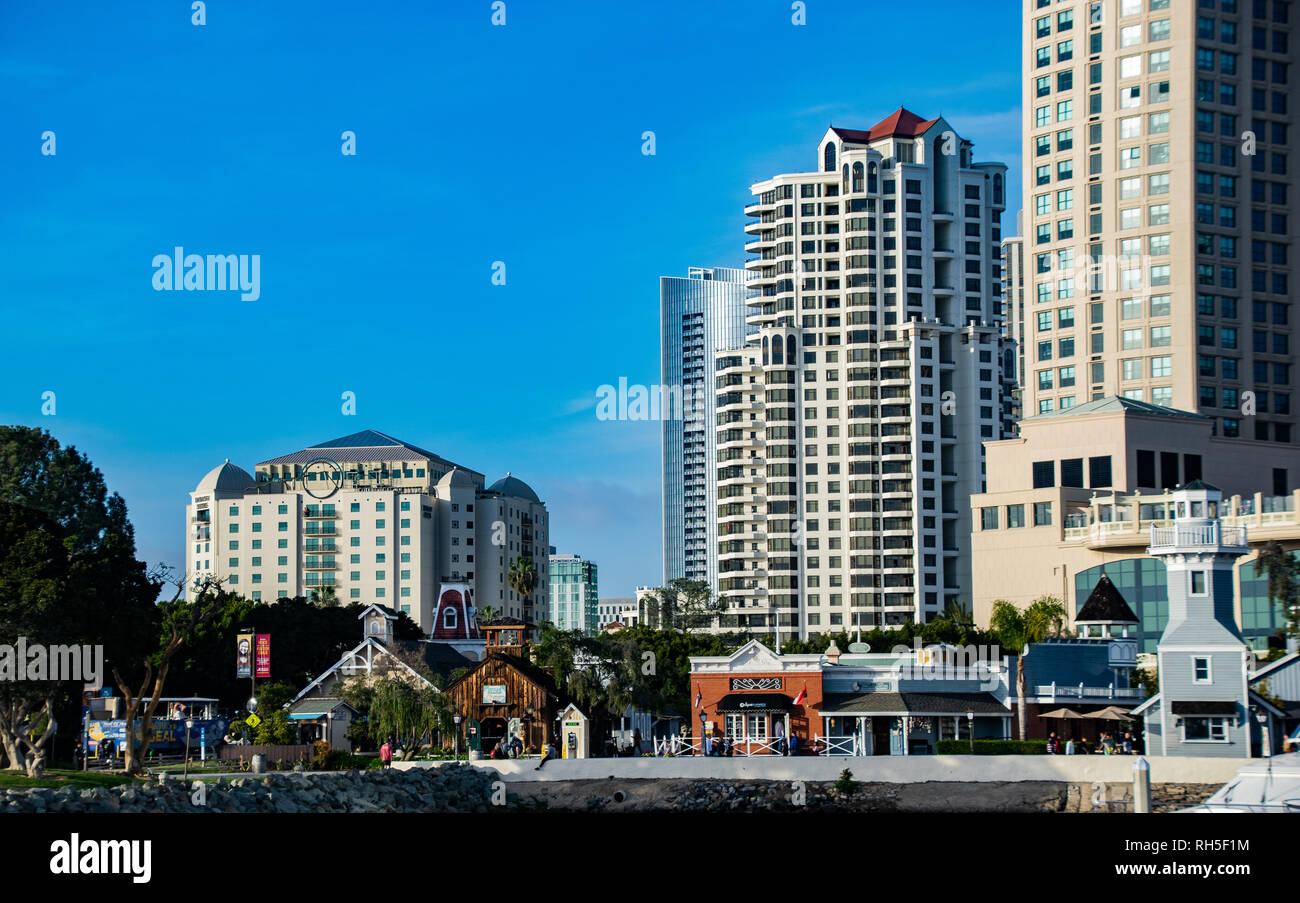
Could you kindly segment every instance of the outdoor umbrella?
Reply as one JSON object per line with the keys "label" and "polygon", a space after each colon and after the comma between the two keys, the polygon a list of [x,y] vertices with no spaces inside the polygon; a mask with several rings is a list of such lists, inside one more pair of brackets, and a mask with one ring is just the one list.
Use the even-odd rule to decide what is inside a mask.
{"label": "outdoor umbrella", "polygon": [[1112,705],[1097,711],[1088,713],[1080,717],[1095,719],[1119,721],[1131,721],[1135,720],[1129,715],[1127,711],[1116,706]]}
{"label": "outdoor umbrella", "polygon": [[1041,713],[1038,717],[1042,718],[1065,719],[1080,719],[1087,717],[1068,708],[1063,707],[1045,713]]}

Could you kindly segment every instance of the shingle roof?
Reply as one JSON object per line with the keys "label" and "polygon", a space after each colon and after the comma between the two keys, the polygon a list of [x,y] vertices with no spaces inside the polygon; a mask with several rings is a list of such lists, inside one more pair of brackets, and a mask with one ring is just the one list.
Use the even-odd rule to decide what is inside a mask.
{"label": "shingle roof", "polygon": [[1100,413],[1125,412],[1158,416],[1204,420],[1211,419],[1206,415],[1142,401],[1114,396],[1107,397],[1073,407],[1025,418],[1026,421],[1037,421],[1046,419],[1086,415]]}
{"label": "shingle roof", "polygon": [[302,714],[325,714],[339,706],[343,706],[355,709],[338,697],[314,697],[300,700],[290,706],[292,712]]}
{"label": "shingle roof", "polygon": [[349,463],[422,459],[441,465],[448,469],[458,468],[482,479],[483,475],[447,460],[431,452],[375,430],[365,430],[354,434],[319,443],[296,452],[260,462],[258,466],[304,463],[314,458],[327,457],[341,464]]}
{"label": "shingle roof", "polygon": [[1133,612],[1104,570],[1100,578],[1075,618],[1075,623],[1099,623],[1101,622],[1138,624],[1139,620]]}
{"label": "shingle roof", "polygon": [[938,119],[924,120],[901,106],[895,113],[865,131],[832,127],[833,131],[842,139],[851,143],[868,143],[886,137],[897,135],[908,137],[914,137],[923,133],[936,123]]}

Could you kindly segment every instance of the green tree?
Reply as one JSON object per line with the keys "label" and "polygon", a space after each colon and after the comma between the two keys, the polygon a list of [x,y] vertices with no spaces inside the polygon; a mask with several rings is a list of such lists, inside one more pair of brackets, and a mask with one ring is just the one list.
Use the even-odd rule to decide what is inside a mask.
{"label": "green tree", "polygon": [[1024,702],[1026,698],[1024,652],[1028,645],[1042,641],[1050,635],[1059,635],[1066,616],[1064,605],[1057,597],[1043,596],[1035,600],[1023,611],[1008,601],[998,600],[994,602],[990,621],[991,628],[997,635],[1003,649],[1017,657],[1017,673],[1018,721],[1019,739],[1026,740],[1026,715]]}
{"label": "green tree", "polygon": [[713,625],[724,608],[724,602],[713,595],[712,589],[706,581],[677,578],[655,590],[654,595],[658,602],[655,621],[656,625],[665,629],[675,629],[687,633]]}
{"label": "green tree", "polygon": [[[102,473],[74,447],[63,447],[44,430],[17,426],[0,426],[0,643],[13,644],[21,635],[31,644],[102,645],[106,664],[136,661],[151,648],[158,620],[153,605],[161,586],[136,557],[133,533],[122,497],[108,492]],[[79,682],[0,681],[0,743],[9,767],[39,774],[48,756],[47,745],[58,722],[77,724],[80,715],[81,687]]]}
{"label": "green tree", "polygon": [[536,587],[537,577],[534,563],[531,557],[519,556],[512,561],[508,570],[508,583],[519,596],[526,612],[531,604],[531,595]]}
{"label": "green tree", "polygon": [[1256,573],[1266,576],[1268,596],[1272,602],[1280,607],[1287,623],[1287,633],[1291,636],[1300,635],[1300,562],[1277,541],[1273,540],[1260,549],[1255,565]]}

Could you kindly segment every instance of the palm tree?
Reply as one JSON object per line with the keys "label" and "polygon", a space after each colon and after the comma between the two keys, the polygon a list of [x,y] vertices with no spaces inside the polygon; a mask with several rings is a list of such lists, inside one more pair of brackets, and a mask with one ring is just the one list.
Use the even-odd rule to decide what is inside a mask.
{"label": "palm tree", "polygon": [[315,604],[321,607],[334,607],[338,602],[334,585],[325,585],[313,590],[311,594],[311,601]]}
{"label": "palm tree", "polygon": [[1050,635],[1060,635],[1066,614],[1062,601],[1052,596],[1042,596],[1035,600],[1023,611],[1006,600],[994,601],[989,625],[1004,649],[1014,650],[1017,657],[1018,730],[1020,740],[1026,739],[1025,684],[1025,650],[1029,644],[1040,642]]}
{"label": "palm tree", "polygon": [[500,616],[500,610],[493,606],[486,606],[480,610],[479,615],[482,622],[489,622],[494,620]]}
{"label": "palm tree", "polygon": [[1297,616],[1300,599],[1300,563],[1279,542],[1275,540],[1266,544],[1259,552],[1255,565],[1256,573],[1267,575],[1267,591],[1270,601],[1281,606],[1288,623],[1288,632],[1295,636],[1297,632]]}
{"label": "palm tree", "polygon": [[532,558],[524,556],[519,556],[511,563],[508,573],[508,582],[512,589],[519,595],[527,606],[528,600],[536,585],[537,577]]}

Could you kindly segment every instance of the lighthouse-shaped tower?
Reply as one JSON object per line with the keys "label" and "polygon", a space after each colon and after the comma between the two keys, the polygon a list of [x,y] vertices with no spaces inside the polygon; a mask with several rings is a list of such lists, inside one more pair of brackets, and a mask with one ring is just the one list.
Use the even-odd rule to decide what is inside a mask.
{"label": "lighthouse-shaped tower", "polygon": [[1152,526],[1148,553],[1164,561],[1167,573],[1168,623],[1157,645],[1160,693],[1134,712],[1146,715],[1147,753],[1185,756],[1248,757],[1250,753],[1248,670],[1251,654],[1238,629],[1234,612],[1233,569],[1235,561],[1248,551],[1245,527],[1224,527],[1221,518],[1221,491],[1198,480],[1174,490],[1175,519],[1172,526]]}

